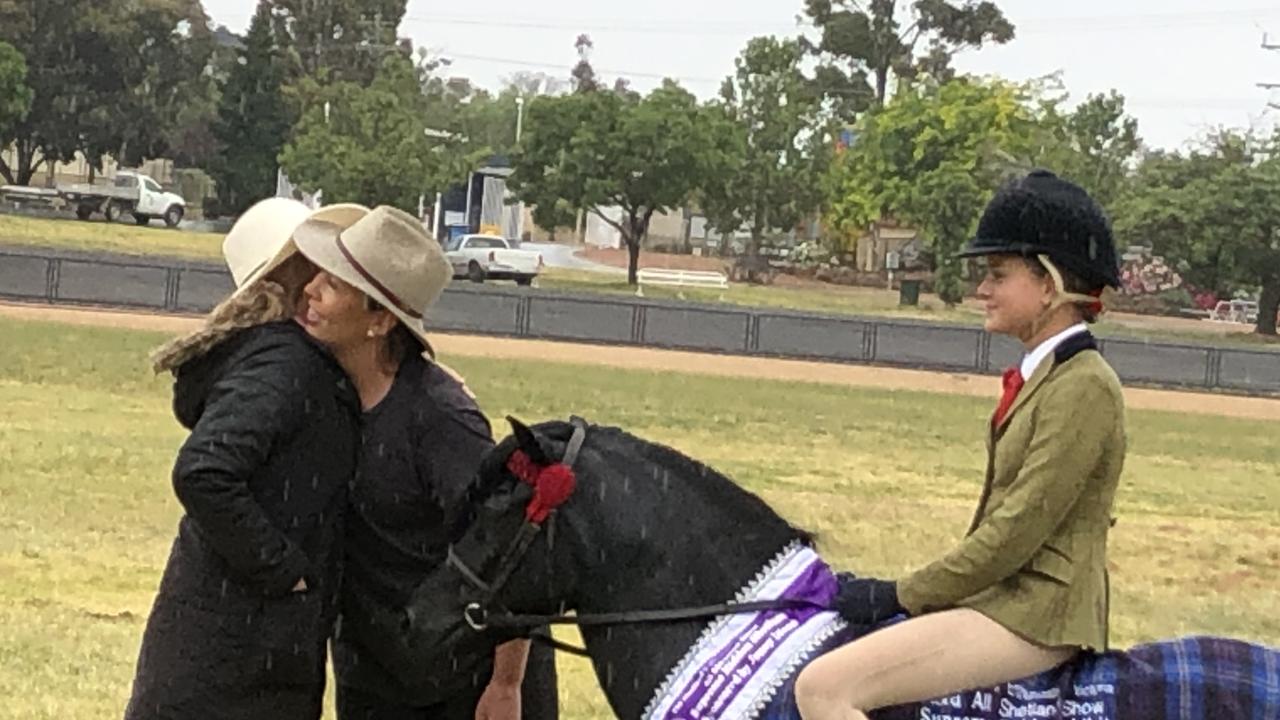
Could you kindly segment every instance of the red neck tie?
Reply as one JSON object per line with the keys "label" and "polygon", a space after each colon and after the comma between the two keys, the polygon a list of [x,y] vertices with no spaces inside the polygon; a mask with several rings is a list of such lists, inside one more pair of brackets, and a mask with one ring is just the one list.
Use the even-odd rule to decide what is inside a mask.
{"label": "red neck tie", "polygon": [[1003,392],[991,423],[997,427],[1001,424],[1025,382],[1018,367],[1014,366],[1007,369],[1002,376]]}

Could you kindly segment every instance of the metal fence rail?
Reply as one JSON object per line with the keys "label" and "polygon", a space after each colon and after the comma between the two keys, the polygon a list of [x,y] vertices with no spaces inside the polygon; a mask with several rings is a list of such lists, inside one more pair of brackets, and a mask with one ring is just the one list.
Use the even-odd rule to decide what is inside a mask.
{"label": "metal fence rail", "polygon": [[[988,335],[981,328],[903,320],[804,313],[767,309],[654,301],[618,295],[569,294],[521,288],[456,284],[448,288],[427,319],[431,327],[439,331],[649,347],[847,363],[855,363],[990,374],[1019,360],[1021,347],[1006,337]],[[12,248],[0,250],[0,298],[32,302],[95,305],[173,312],[205,312],[232,290],[231,276],[219,263],[105,254]],[[1100,348],[1124,381],[1135,384],[1258,395],[1280,394],[1280,353],[1199,345],[1104,339]]]}

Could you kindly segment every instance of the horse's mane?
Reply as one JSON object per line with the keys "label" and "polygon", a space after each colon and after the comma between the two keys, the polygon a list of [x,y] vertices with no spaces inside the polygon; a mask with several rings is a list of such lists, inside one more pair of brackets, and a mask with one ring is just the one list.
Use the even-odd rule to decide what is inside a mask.
{"label": "horse's mane", "polygon": [[[643,465],[659,469],[669,477],[683,483],[697,483],[700,490],[717,496],[715,501],[722,507],[735,504],[742,514],[758,516],[762,514],[787,526],[796,538],[809,545],[816,539],[813,533],[789,524],[758,496],[739,485],[715,469],[670,447],[638,437],[620,428],[589,424],[585,447],[605,457],[616,467],[635,467]],[[463,514],[453,522],[451,536],[456,540],[465,530],[473,509],[496,492],[505,478],[505,464],[517,445],[515,436],[506,438],[487,454],[468,490]],[[575,428],[572,423],[561,421],[549,421],[530,427],[537,437],[557,443],[557,449],[569,440]],[[549,457],[558,457],[558,453],[547,447]],[[654,482],[662,476],[655,473]]]}

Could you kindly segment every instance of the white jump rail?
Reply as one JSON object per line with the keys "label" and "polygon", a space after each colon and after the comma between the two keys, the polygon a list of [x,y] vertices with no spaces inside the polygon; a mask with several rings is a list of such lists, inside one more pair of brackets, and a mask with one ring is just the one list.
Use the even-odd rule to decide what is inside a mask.
{"label": "white jump rail", "polygon": [[728,278],[722,273],[714,271],[703,271],[660,269],[651,269],[647,268],[637,271],[637,280],[638,284],[636,293],[637,297],[643,297],[643,289],[644,285],[674,287],[690,287],[720,289],[727,289],[729,285]]}

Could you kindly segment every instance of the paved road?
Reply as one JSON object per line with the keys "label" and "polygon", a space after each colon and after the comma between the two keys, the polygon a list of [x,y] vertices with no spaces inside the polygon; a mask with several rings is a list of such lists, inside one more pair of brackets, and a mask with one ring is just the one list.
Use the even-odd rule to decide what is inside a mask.
{"label": "paved road", "polygon": [[545,263],[549,267],[591,271],[618,274],[627,272],[623,269],[586,260],[574,255],[579,246],[554,243],[525,242],[520,245],[521,249],[533,250],[541,253]]}

